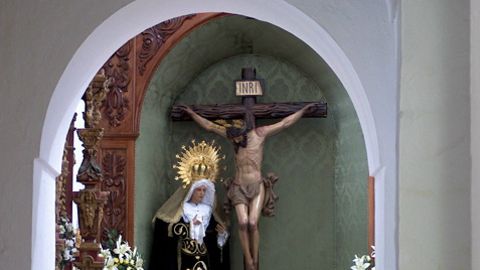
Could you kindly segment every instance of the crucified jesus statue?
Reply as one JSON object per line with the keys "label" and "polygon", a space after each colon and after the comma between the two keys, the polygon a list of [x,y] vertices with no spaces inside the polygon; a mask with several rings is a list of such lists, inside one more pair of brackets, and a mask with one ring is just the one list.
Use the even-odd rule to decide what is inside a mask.
{"label": "crucified jesus statue", "polygon": [[[263,155],[263,149],[266,138],[290,126],[303,117],[318,117],[323,118],[327,117],[327,104],[323,102],[295,102],[273,103],[256,103],[256,97],[263,95],[262,81],[256,79],[256,71],[252,68],[242,68],[242,80],[236,81],[236,96],[242,97],[242,104],[190,105],[192,106],[173,105],[171,112],[171,118],[175,121],[186,121],[192,119],[204,128],[221,136],[231,141],[235,148],[235,177],[228,187],[227,196],[235,208],[239,226],[239,232],[246,270],[258,270],[259,256],[259,242],[258,221],[261,213],[268,216],[273,216],[273,203],[276,198],[271,187],[276,180],[275,177],[262,177],[261,170]],[[257,127],[255,123],[256,119],[271,119],[274,118],[283,119],[275,124]]]}
{"label": "crucified jesus statue", "polygon": [[264,145],[266,138],[292,125],[300,119],[308,109],[316,105],[315,103],[311,103],[276,123],[269,125],[257,127],[255,123],[255,116],[250,112],[246,110],[242,126],[236,125],[224,126],[209,120],[197,114],[189,106],[180,106],[195,122],[208,131],[213,132],[229,140],[234,144],[235,150],[235,166],[236,170],[234,180],[229,187],[227,195],[235,209],[236,214],[239,226],[239,236],[247,270],[257,270],[259,258],[259,240],[258,221],[264,204],[265,192],[265,188],[261,172]]}

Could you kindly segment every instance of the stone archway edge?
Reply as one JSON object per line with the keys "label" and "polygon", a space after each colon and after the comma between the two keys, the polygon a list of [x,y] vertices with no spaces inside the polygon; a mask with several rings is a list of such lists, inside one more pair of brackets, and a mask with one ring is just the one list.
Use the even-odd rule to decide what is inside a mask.
{"label": "stone archway edge", "polygon": [[[58,138],[64,138],[67,131],[58,127],[67,125],[84,90],[97,71],[116,49],[120,48],[125,42],[145,29],[171,18],[193,13],[206,12],[226,12],[248,16],[272,23],[293,34],[310,46],[325,60],[339,78],[351,98],[360,121],[366,145],[370,173],[380,168],[377,132],[370,105],[360,80],[352,65],[344,53],[327,32],[314,21],[295,8],[283,1],[264,1],[260,2],[251,0],[234,3],[230,1],[204,1],[200,3],[193,1],[163,1],[159,3],[152,0],[140,0],[132,3],[120,10],[105,21],[84,41],[71,60],[59,81],[50,101],[43,130],[39,156],[55,168],[60,169],[61,152],[55,149],[61,149],[62,142],[58,142]],[[139,20],[126,22],[122,19],[127,14],[143,14]],[[98,54],[96,58],[91,57],[92,50]],[[57,114],[61,110],[66,114]]]}

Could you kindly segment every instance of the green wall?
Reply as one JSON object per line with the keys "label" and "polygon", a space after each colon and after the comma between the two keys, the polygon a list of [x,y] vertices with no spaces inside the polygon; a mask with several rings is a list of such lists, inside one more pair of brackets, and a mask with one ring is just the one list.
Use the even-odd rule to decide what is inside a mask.
{"label": "green wall", "polygon": [[[235,16],[231,16],[210,22],[193,32],[178,44],[162,62],[153,78],[146,95],[141,117],[141,131],[136,146],[136,165],[135,236],[138,247],[148,258],[152,234],[151,220],[156,210],[178,186],[173,179],[175,172],[171,167],[175,162],[174,157],[182,144],[188,144],[192,138],[209,140],[216,139],[227,156],[225,163],[227,168],[222,177],[233,176],[233,148],[220,137],[208,133],[191,122],[171,122],[167,117],[170,104],[181,102],[188,104],[239,103],[233,92],[233,81],[240,78],[241,67],[256,67],[257,76],[266,80],[266,94],[257,102],[313,101],[325,98],[329,105],[329,116],[325,119],[302,119],[294,126],[267,140],[263,168],[263,173],[274,172],[281,177],[275,191],[280,195],[276,218],[262,218],[260,223],[261,237],[261,266],[265,269],[275,268],[280,269],[348,269],[354,254],[365,252],[367,247],[366,181],[368,176],[364,143],[358,120],[346,92],[333,74],[318,56],[309,55],[309,49],[289,34],[282,33],[268,24]],[[286,53],[276,53],[275,57],[263,51],[255,54],[246,52],[257,51],[269,41],[273,44],[292,44],[284,49],[295,48],[299,50],[296,59],[289,59]],[[241,252],[234,225],[232,229],[232,269],[241,269]],[[264,41],[244,42],[251,37],[255,37],[254,33],[263,33]],[[303,57],[310,70],[302,70],[292,62],[302,62]],[[213,37],[216,41],[216,48],[205,49],[197,44],[208,45]],[[235,28],[242,28],[243,41],[239,41]],[[280,36],[283,42],[279,43],[265,35]],[[270,123],[262,120],[259,125]],[[233,42],[231,46],[222,43]],[[252,33],[244,32],[250,28]]]}
{"label": "green wall", "polygon": [[367,195],[368,185],[368,173],[366,155],[366,151],[361,134],[361,128],[355,113],[352,105],[349,99],[345,97],[342,102],[332,104],[332,110],[336,112],[335,117],[335,121],[337,125],[335,165],[335,214],[336,258],[336,269],[350,269],[353,254],[363,255],[368,253],[368,199]]}

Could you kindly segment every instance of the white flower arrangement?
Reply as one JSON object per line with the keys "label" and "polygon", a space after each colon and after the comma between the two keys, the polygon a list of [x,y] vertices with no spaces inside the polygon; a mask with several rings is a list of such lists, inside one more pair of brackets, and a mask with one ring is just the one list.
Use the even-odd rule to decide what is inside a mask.
{"label": "white flower arrangement", "polygon": [[372,246],[372,253],[369,255],[364,255],[360,257],[359,258],[356,254],[355,257],[352,261],[355,263],[352,267],[351,265],[351,270],[375,270],[375,248],[376,247]]}
{"label": "white flower arrangement", "polygon": [[115,248],[111,251],[108,249],[102,250],[101,253],[105,259],[104,266],[103,270],[144,270],[143,265],[143,260],[138,252],[136,247],[132,250],[127,241],[122,241],[121,235],[117,239]]}
{"label": "white flower arrangement", "polygon": [[64,241],[64,248],[61,254],[60,269],[63,269],[64,266],[71,262],[75,261],[74,254],[78,252],[75,245],[76,239],[76,233],[74,228],[72,224],[67,217],[61,217],[58,225],[59,233],[59,238]]}

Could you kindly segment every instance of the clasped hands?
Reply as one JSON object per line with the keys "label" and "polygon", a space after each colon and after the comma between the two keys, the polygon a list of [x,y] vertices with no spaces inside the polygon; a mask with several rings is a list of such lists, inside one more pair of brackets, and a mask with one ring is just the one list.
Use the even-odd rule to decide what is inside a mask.
{"label": "clasped hands", "polygon": [[[224,225],[218,223],[215,228],[216,232],[221,235],[225,233],[227,231]],[[202,224],[202,220],[200,216],[200,218],[197,218],[197,214],[193,219],[192,222],[194,225],[198,225]]]}

